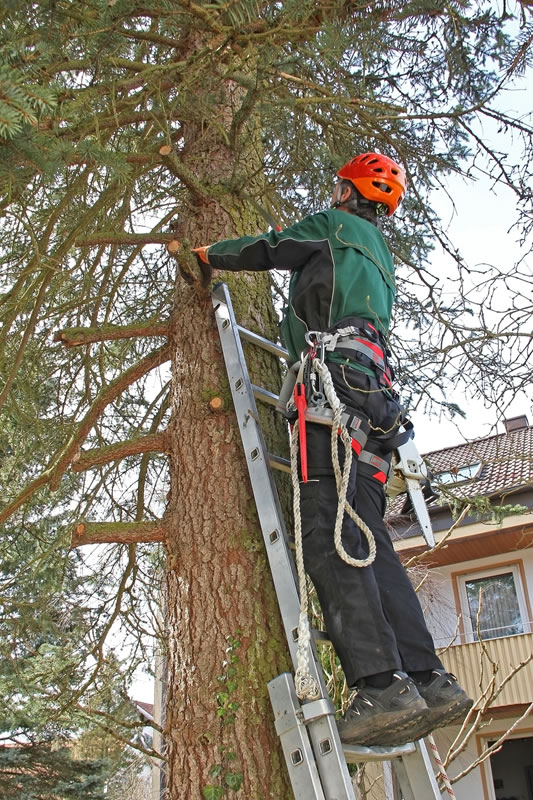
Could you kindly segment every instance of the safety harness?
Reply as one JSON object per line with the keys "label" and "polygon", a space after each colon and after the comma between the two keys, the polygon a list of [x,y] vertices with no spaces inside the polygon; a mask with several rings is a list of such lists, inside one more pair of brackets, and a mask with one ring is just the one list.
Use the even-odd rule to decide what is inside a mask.
{"label": "safety harness", "polygon": [[[381,385],[390,390],[392,373],[386,359],[387,350],[380,346],[378,331],[366,321],[351,317],[349,324],[335,330],[323,332],[311,331],[305,336],[310,348],[300,362],[291,368],[280,393],[278,408],[292,421],[291,442],[291,465],[295,528],[296,560],[301,604],[298,631],[297,666],[295,677],[296,692],[300,699],[316,699],[319,695],[319,686],[309,673],[308,648],[310,641],[307,586],[304,567],[300,504],[300,475],[303,483],[308,481],[307,459],[306,422],[331,426],[331,453],[337,489],[338,500],[334,537],[337,554],[348,564],[355,567],[366,567],[373,563],[376,553],[375,541],[371,530],[347,501],[347,491],[354,451],[360,463],[366,465],[374,478],[384,484],[392,468],[391,463],[365,448],[370,430],[370,421],[355,413],[348,413],[337,397],[329,369],[325,360],[326,353],[337,353],[345,358],[347,353],[355,354],[358,361],[365,359],[371,363]],[[342,543],[342,526],[344,514],[348,514],[366,537],[368,545],[368,557],[356,560],[346,552]],[[377,438],[385,452],[391,451],[412,434],[404,430],[401,434],[383,435]],[[338,437],[344,444],[345,454],[343,467],[339,466]],[[300,457],[300,474],[298,470],[298,453]]]}

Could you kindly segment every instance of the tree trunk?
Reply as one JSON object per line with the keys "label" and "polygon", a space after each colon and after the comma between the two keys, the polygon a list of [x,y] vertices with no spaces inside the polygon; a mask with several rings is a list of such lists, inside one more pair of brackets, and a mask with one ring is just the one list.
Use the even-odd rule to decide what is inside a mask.
{"label": "tree trunk", "polygon": [[168,577],[168,606],[169,656],[166,732],[169,749],[169,787],[171,799],[203,797],[205,786],[220,786],[243,775],[241,798],[289,798],[266,686],[268,680],[288,668],[286,646],[257,518],[239,434],[233,409],[214,415],[209,410],[206,394],[214,387],[219,393],[225,380],[209,301],[186,304],[176,326],[174,417],[170,430],[172,475]]}
{"label": "tree trunk", "polygon": [[[172,417],[169,427],[171,491],[166,520],[169,526],[167,583],[168,679],[165,732],[169,757],[167,783],[169,800],[237,797],[257,800],[292,797],[274,724],[266,682],[288,668],[290,663],[226,376],[211,299],[177,279],[175,320],[171,328],[171,351],[173,355],[173,384]],[[223,204],[199,202],[188,210],[178,235],[197,246],[222,238],[262,230],[258,220],[225,194]],[[276,329],[268,274],[246,274],[226,275],[240,322],[273,339]],[[211,133],[189,130],[189,142],[185,148],[187,168],[210,183],[231,176],[233,154],[216,133]],[[252,355],[256,370],[272,377],[280,368],[269,354]],[[224,398],[223,409],[213,415],[209,402],[214,396]],[[235,110],[235,90],[230,86],[231,99]],[[216,125],[225,121],[223,108]]]}

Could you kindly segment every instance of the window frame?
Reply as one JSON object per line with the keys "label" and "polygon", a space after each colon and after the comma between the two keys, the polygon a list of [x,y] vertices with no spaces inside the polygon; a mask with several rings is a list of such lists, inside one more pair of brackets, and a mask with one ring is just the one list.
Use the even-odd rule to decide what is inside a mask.
{"label": "window frame", "polygon": [[[452,574],[457,611],[460,621],[459,629],[460,643],[473,643],[478,641],[476,631],[470,616],[470,609],[466,589],[466,585],[469,580],[478,580],[504,574],[511,572],[513,576],[518,606],[520,612],[523,629],[521,633],[490,637],[495,639],[502,638],[530,633],[532,627],[531,623],[532,619],[531,609],[522,560],[514,560],[491,565],[463,570]],[[483,639],[484,642],[491,639]]]}

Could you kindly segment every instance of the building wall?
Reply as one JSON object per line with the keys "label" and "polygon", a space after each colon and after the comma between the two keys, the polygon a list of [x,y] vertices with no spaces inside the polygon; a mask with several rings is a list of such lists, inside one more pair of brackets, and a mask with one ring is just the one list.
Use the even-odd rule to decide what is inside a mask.
{"label": "building wall", "polygon": [[[428,626],[434,637],[437,648],[447,647],[450,643],[461,644],[458,634],[457,593],[457,582],[453,573],[464,572],[477,573],[479,568],[490,569],[495,566],[516,562],[520,563],[520,574],[527,603],[528,621],[532,622],[531,607],[533,603],[533,548],[522,550],[514,550],[493,556],[461,562],[433,569],[419,594]],[[529,796],[514,791],[511,779],[513,764],[509,764],[509,780],[506,781],[510,794],[495,793],[489,758],[485,764],[476,768],[454,785],[457,800],[496,800],[500,797],[517,797],[524,800]],[[461,754],[449,765],[448,774],[453,778],[474,762],[490,740],[495,739],[514,724],[517,716],[501,717],[491,720],[484,719],[484,728],[470,738]],[[435,731],[435,739],[441,757],[445,758],[454,741],[459,731],[455,726]],[[512,736],[531,736],[531,762],[533,765],[533,730],[526,719],[514,730]],[[533,684],[529,691],[528,700],[533,700]]]}
{"label": "building wall", "polygon": [[[525,783],[523,768],[524,762],[533,763],[533,727],[527,719],[520,723],[512,733],[511,737],[526,739],[521,745],[522,757],[519,764],[514,763],[510,758],[506,775],[508,777],[502,790],[494,789],[490,758],[485,759],[483,763],[470,772],[464,778],[452,784],[457,800],[497,800],[504,797],[515,797],[519,800],[529,800],[528,794],[524,791]],[[489,743],[498,739],[516,721],[511,717],[486,722],[481,731],[469,739],[466,749],[448,766],[447,773],[451,780],[471,765],[486,749]],[[444,760],[460,728],[449,727],[435,732],[434,736],[441,758]],[[518,777],[516,781],[511,780],[514,771]],[[532,758],[527,761],[528,750]]]}
{"label": "building wall", "polygon": [[483,567],[489,569],[494,566],[510,562],[520,562],[522,566],[523,586],[527,601],[529,601],[528,612],[529,622],[532,622],[531,609],[533,602],[533,548],[522,550],[516,550],[492,556],[439,567],[431,570],[428,578],[419,592],[419,596],[424,610],[426,621],[435,641],[436,647],[446,647],[452,642],[459,644],[460,640],[457,634],[458,628],[458,619],[453,574],[459,572],[470,571],[474,572]]}

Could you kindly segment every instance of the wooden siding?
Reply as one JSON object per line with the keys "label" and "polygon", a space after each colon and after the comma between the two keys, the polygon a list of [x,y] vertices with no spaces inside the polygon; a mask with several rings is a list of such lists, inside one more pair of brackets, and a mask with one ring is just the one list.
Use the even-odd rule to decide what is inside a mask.
{"label": "wooden siding", "polygon": [[[529,514],[527,524],[522,521],[517,525],[507,524],[505,528],[477,525],[466,526],[456,529],[442,549],[431,552],[421,536],[393,540],[394,548],[403,562],[416,554],[426,566],[433,567],[455,564],[488,556],[528,549],[533,546],[533,524]],[[435,536],[437,543],[444,537],[436,531]],[[505,522],[509,522],[514,518],[510,518]]]}
{"label": "wooden siding", "polygon": [[[533,633],[512,636],[482,641],[486,651],[483,655],[481,645],[477,642],[453,646],[439,653],[445,667],[456,676],[461,685],[474,700],[480,696],[480,687],[485,690],[494,672],[491,661],[500,666],[495,679],[498,686],[510,672],[528,659],[532,659],[506,684],[501,693],[491,704],[492,709],[509,705],[530,704],[533,700]],[[482,670],[480,664],[484,665]]]}

